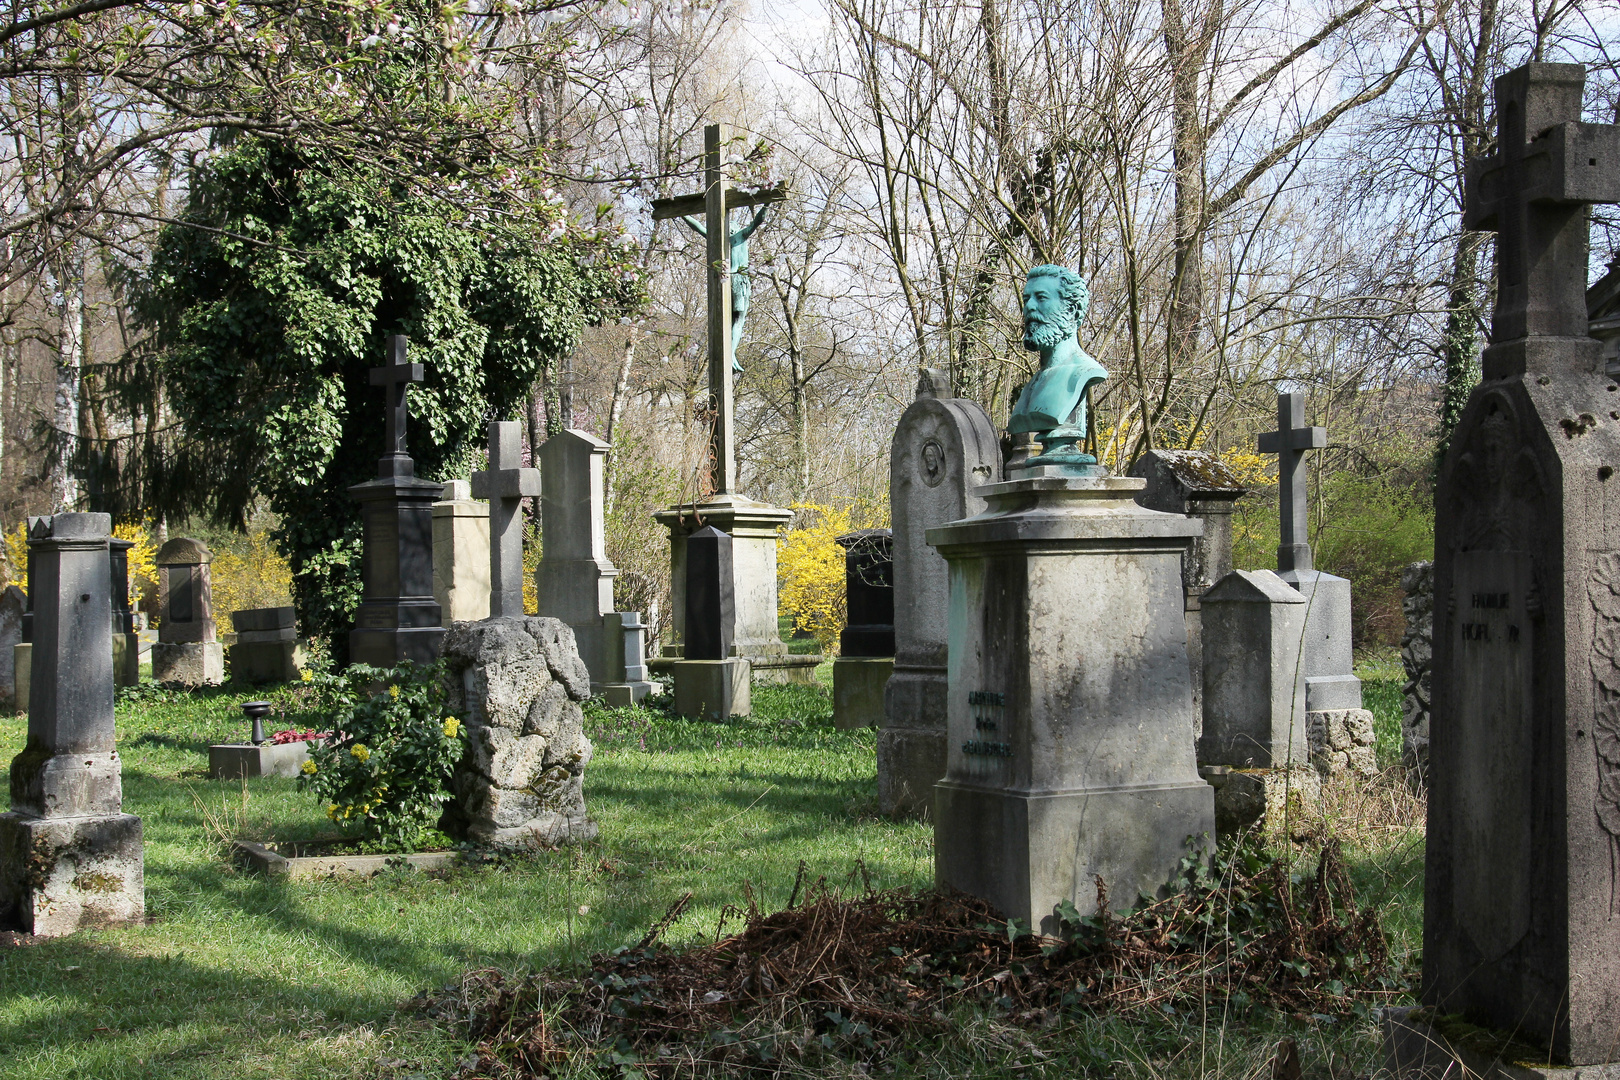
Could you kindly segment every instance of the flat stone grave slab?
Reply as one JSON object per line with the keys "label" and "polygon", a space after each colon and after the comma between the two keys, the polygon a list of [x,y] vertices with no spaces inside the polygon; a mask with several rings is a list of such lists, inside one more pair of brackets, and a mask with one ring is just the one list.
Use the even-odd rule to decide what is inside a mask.
{"label": "flat stone grave slab", "polygon": [[424,871],[450,868],[459,859],[460,853],[455,850],[404,854],[319,854],[320,844],[281,843],[263,844],[239,839],[233,843],[233,857],[250,869],[266,876],[295,880],[356,879],[369,878],[401,865]]}

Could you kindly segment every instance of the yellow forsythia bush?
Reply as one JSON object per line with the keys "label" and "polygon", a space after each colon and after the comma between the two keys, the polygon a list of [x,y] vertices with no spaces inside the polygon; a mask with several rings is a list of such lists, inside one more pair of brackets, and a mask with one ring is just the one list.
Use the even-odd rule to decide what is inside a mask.
{"label": "yellow forsythia bush", "polygon": [[268,530],[260,529],[214,550],[211,571],[212,598],[217,629],[222,633],[234,632],[230,613],[240,610],[291,605],[291,569],[287,561],[271,544]]}
{"label": "yellow forsythia bush", "polygon": [[812,634],[824,654],[832,656],[847,620],[845,588],[845,551],[837,542],[836,537],[860,528],[887,527],[887,508],[859,504],[850,508],[836,508],[820,504],[796,503],[789,507],[797,512],[791,527],[784,527],[778,547],[778,600],[780,613],[792,615],[794,631]]}
{"label": "yellow forsythia bush", "polygon": [[[157,581],[155,562],[157,546],[147,525],[135,523],[126,523],[115,526],[113,533],[114,538],[135,543],[128,553],[128,585],[132,603],[139,601],[144,589],[150,588],[155,590]],[[14,528],[4,534],[5,577],[0,586],[15,584],[26,590],[27,580],[27,522],[19,522]]]}

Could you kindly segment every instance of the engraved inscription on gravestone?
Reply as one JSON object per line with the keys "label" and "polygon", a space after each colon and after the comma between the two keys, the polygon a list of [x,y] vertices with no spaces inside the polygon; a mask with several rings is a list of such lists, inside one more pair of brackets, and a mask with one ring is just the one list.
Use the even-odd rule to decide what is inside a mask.
{"label": "engraved inscription on gravestone", "polygon": [[1460,920],[1483,955],[1494,960],[1509,951],[1527,932],[1530,900],[1529,860],[1513,857],[1531,844],[1531,821],[1533,701],[1531,667],[1533,625],[1528,606],[1533,580],[1530,557],[1520,552],[1481,550],[1456,553],[1454,655],[1461,672],[1455,684],[1459,698],[1456,715],[1474,718],[1479,730],[1493,733],[1491,738],[1464,739],[1456,766],[1459,790],[1470,805],[1457,821],[1456,851],[1468,864],[1496,866],[1493,888],[1459,891]]}
{"label": "engraved inscription on gravestone", "polygon": [[963,743],[962,749],[964,754],[975,756],[998,757],[1013,757],[1012,747],[1002,740],[1005,710],[1005,693],[979,690],[969,692],[968,697],[976,737]]}

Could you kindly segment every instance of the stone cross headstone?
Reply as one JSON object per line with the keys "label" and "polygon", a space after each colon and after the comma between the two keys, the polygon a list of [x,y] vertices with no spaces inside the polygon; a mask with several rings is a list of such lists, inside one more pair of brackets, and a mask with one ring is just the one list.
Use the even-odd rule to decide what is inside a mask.
{"label": "stone cross headstone", "polygon": [[397,335],[390,338],[391,364],[370,370],[372,384],[385,387],[387,400],[384,451],[378,463],[378,479],[349,487],[349,495],[360,503],[365,527],[362,566],[363,594],[348,641],[351,661],[389,669],[406,660],[429,664],[436,658],[443,633],[441,609],[433,593],[433,505],[440,497],[444,486],[414,477],[414,463],[406,451],[407,386],[424,378],[423,365],[406,362],[406,338]]}
{"label": "stone cross headstone", "polygon": [[890,492],[894,596],[895,667],[885,689],[884,716],[877,743],[879,812],[894,815],[929,812],[934,784],[944,775],[946,766],[946,724],[948,569],[945,560],[924,539],[928,529],[982,512],[986,504],[976,491],[1002,477],[1001,449],[996,431],[984,409],[971,400],[936,396],[946,383],[942,373],[923,373],[916,398],[899,419],[890,450]]}
{"label": "stone cross headstone", "polygon": [[606,556],[604,473],[609,444],[580,430],[568,429],[547,440],[539,450],[543,493],[541,501],[542,557],[536,572],[540,614],[562,620],[573,628],[580,653],[597,687],[613,680],[608,677],[612,650],[623,646],[606,638],[603,618],[613,611],[613,582],[619,573]]}
{"label": "stone cross headstone", "polygon": [[452,479],[444,485],[442,499],[432,504],[434,596],[440,606],[445,628],[459,621],[477,621],[490,617],[491,576],[490,512],[487,504],[472,498],[470,481]]}
{"label": "stone cross headstone", "polygon": [[735,617],[732,537],[709,525],[689,535],[686,545],[686,619],[685,656],[673,666],[675,706],[678,715],[716,720],[749,713],[749,665],[746,659],[732,655]]}
{"label": "stone cross headstone", "polygon": [[523,526],[522,499],[541,495],[541,470],[521,466],[521,425],[516,422],[492,422],[489,426],[489,469],[473,473],[471,485],[472,497],[489,501],[490,614],[495,617],[524,616],[523,583]]}
{"label": "stone cross headstone", "polygon": [[[1464,225],[1498,231],[1496,307],[1481,374],[1451,438],[1437,488],[1431,729],[1421,998],[1425,1008],[1528,1041],[1555,1064],[1620,1068],[1620,793],[1620,496],[1620,383],[1605,374],[1601,343],[1588,336],[1584,297],[1590,204],[1620,202],[1620,129],[1580,121],[1585,72],[1581,65],[1532,63],[1497,78],[1498,153],[1469,167]],[[1395,1039],[1392,1054],[1423,1044]]]}
{"label": "stone cross headstone", "polygon": [[152,671],[155,681],[189,686],[218,685],[224,681],[223,646],[217,641],[211,590],[211,554],[205,543],[189,537],[175,537],[163,545],[155,559],[159,577],[160,622],[157,642],[152,649]]}
{"label": "stone cross headstone", "polygon": [[11,762],[11,811],[0,816],[0,920],[39,936],[60,936],[84,926],[140,920],[144,913],[144,867],[141,819],[122,812],[121,765],[115,744],[108,544],[111,518],[103,513],[65,513],[39,520],[30,531],[35,598],[34,649],[27,748]]}
{"label": "stone cross headstone", "polygon": [[1313,569],[1311,550],[1308,541],[1308,480],[1305,455],[1307,451],[1327,447],[1326,428],[1305,425],[1305,395],[1301,392],[1278,392],[1277,397],[1277,430],[1259,435],[1258,446],[1260,453],[1278,455],[1279,542],[1278,571],[1308,571]]}
{"label": "stone cross headstone", "polygon": [[866,529],[839,536],[838,543],[845,549],[846,625],[840,635],[839,655],[833,666],[834,723],[839,728],[848,729],[881,725],[885,687],[893,671],[895,642],[892,532],[888,529]]}

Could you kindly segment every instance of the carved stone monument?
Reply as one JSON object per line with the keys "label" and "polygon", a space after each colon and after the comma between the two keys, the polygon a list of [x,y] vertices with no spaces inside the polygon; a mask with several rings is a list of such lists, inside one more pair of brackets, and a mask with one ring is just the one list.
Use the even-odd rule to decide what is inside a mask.
{"label": "carved stone monument", "polygon": [[232,681],[249,684],[292,682],[300,679],[305,658],[297,640],[295,608],[283,607],[238,610],[232,613],[232,624],[236,631],[236,639],[227,652]]}
{"label": "carved stone monument", "polygon": [[109,515],[93,513],[66,513],[36,520],[29,535],[35,603],[32,696],[26,748],[10,763],[11,811],[0,816],[0,923],[39,936],[60,936],[87,926],[138,920],[144,915],[144,856],[140,818],[122,813],[121,765],[115,745],[114,703],[108,563]]}
{"label": "carved stone monument", "polygon": [[648,625],[641,620],[640,612],[613,612],[603,617],[605,642],[608,655],[604,682],[593,685],[593,693],[599,694],[608,705],[619,707],[631,706],[651,695],[654,687],[649,680],[646,654]]}
{"label": "carved stone monument", "polygon": [[879,725],[883,719],[884,689],[893,671],[893,658],[895,647],[892,535],[889,529],[867,529],[837,537],[845,552],[847,624],[840,637],[840,653],[833,666],[834,726],[847,729]]}
{"label": "carved stone monument", "polygon": [[[1534,1058],[1608,1077],[1620,1067],[1620,706],[1620,502],[1614,498],[1620,457],[1620,383],[1605,373],[1601,343],[1589,336],[1585,301],[1589,204],[1620,202],[1620,129],[1580,121],[1585,70],[1579,65],[1534,63],[1496,79],[1497,154],[1469,164],[1464,224],[1497,231],[1497,300],[1481,374],[1451,439],[1437,489],[1432,701],[1421,1001],[1427,1010],[1512,1036],[1536,1049]],[[1448,1049],[1427,1025],[1397,1022],[1389,1030],[1389,1065],[1404,1075],[1438,1074]],[[1514,1075],[1539,1076],[1569,1073],[1515,1067]]]}
{"label": "carved stone monument", "polygon": [[946,773],[946,727],[948,570],[945,560],[925,541],[926,530],[983,512],[986,504],[976,490],[1002,478],[1001,452],[995,430],[983,408],[970,400],[952,397],[943,371],[923,371],[915,400],[900,417],[891,445],[890,466],[895,650],[894,671],[885,689],[884,716],[877,743],[879,810],[888,816],[931,812],[933,785]]}
{"label": "carved stone monument", "polygon": [[713,417],[705,492],[699,501],[665,510],[653,515],[670,533],[673,631],[676,641],[670,644],[665,661],[683,654],[685,627],[686,542],[691,533],[710,526],[733,537],[736,655],[749,661],[754,678],[766,683],[813,683],[819,656],[790,655],[778,629],[776,554],[779,528],[790,520],[793,513],[752,500],[738,493],[734,425],[735,325],[740,331],[741,321],[733,302],[734,277],[729,212],[785,199],[785,187],[748,192],[732,188],[724,166],[731,138],[727,125],[705,126],[704,187],[700,193],[653,201],[654,220],[679,218],[702,212],[707,240],[707,320],[709,407]]}
{"label": "carved stone monument", "polygon": [[478,621],[489,617],[491,593],[490,515],[488,504],[472,498],[470,481],[453,479],[444,485],[442,499],[432,504],[434,596],[441,609],[445,628],[459,621]]}
{"label": "carved stone monument", "polygon": [[582,431],[568,429],[546,441],[540,451],[544,492],[541,502],[543,542],[541,563],[536,572],[541,614],[560,619],[571,626],[597,693],[608,681],[615,654],[622,660],[623,642],[608,639],[604,620],[613,610],[613,585],[618,572],[606,555],[604,471],[609,444]]}
{"label": "carved stone monument", "polygon": [[212,608],[210,565],[213,557],[205,544],[192,538],[176,537],[163,545],[155,559],[159,577],[159,600],[161,616],[158,642],[152,647],[152,671],[155,681],[189,686],[218,685],[224,681],[224,648],[217,640]]}
{"label": "carved stone monument", "polygon": [[349,494],[360,503],[364,521],[363,594],[348,641],[351,661],[389,669],[408,659],[427,664],[436,659],[443,632],[441,610],[433,594],[433,504],[439,500],[444,486],[414,477],[414,463],[406,451],[408,385],[424,378],[423,366],[406,362],[406,339],[402,336],[390,337],[391,364],[369,370],[372,384],[384,387],[387,401],[384,453],[379,460],[378,478],[349,488]]}
{"label": "carved stone monument", "polygon": [[[1183,857],[1207,850],[1214,834],[1213,790],[1198,776],[1181,564],[1201,525],[1187,517],[1144,509],[1134,501],[1145,480],[1112,476],[1080,449],[1089,434],[1080,406],[1085,371],[1042,408],[1057,426],[1032,429],[1043,448],[1008,480],[979,489],[990,505],[984,513],[928,530],[927,539],[949,563],[948,754],[946,775],[934,788],[936,883],[975,895],[1039,932],[1057,931],[1057,905],[1069,900],[1083,914],[1096,912],[1100,877],[1115,908],[1135,905],[1139,892],[1159,896],[1175,885]],[[1074,352],[1083,292],[1073,271],[1043,267],[1033,271],[1025,287],[1025,344],[1041,353],[1043,372]]]}
{"label": "carved stone monument", "polygon": [[1146,452],[1132,464],[1128,474],[1148,481],[1136,501],[1145,508],[1197,518],[1204,530],[1195,540],[1183,567],[1185,600],[1195,709],[1202,716],[1203,665],[1201,598],[1212,586],[1233,571],[1231,518],[1236,501],[1248,491],[1218,456],[1201,450],[1154,450]]}
{"label": "carved stone monument", "polygon": [[734,715],[750,714],[750,666],[748,660],[735,655],[733,645],[735,614],[733,591],[733,538],[718,529],[707,526],[690,535],[686,547],[686,617],[685,656],[673,665],[675,710],[680,716],[723,721]]}
{"label": "carved stone monument", "polygon": [[1402,572],[1401,585],[1404,595],[1402,606],[1406,624],[1401,643],[1401,653],[1406,679],[1403,689],[1403,742],[1402,761],[1408,785],[1415,793],[1426,788],[1429,767],[1430,705],[1432,699],[1433,617],[1434,586],[1432,562],[1423,561],[1408,565]]}

